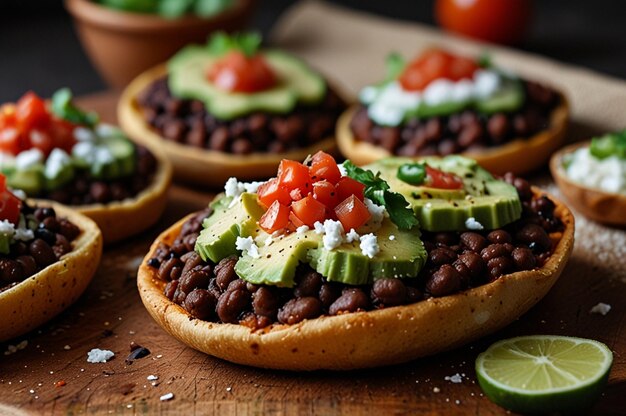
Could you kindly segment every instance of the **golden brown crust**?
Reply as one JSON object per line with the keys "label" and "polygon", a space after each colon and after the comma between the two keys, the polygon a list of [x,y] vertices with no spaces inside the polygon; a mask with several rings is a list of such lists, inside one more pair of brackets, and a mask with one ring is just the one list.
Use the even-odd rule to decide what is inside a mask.
{"label": "golden brown crust", "polygon": [[154,319],[169,333],[187,345],[211,355],[233,362],[258,367],[292,370],[311,370],[322,369],[343,370],[390,365],[451,349],[493,332],[517,319],[544,296],[556,281],[564,268],[573,247],[574,231],[574,218],[563,204],[556,200],[556,215],[565,223],[565,229],[556,246],[555,251],[543,267],[535,270],[518,272],[504,276],[494,282],[450,296],[430,299],[410,305],[393,307],[372,311],[322,317],[292,325],[274,325],[268,329],[255,332],[242,325],[212,323],[192,318],[184,309],[167,299],[163,293],[163,282],[156,277],[155,270],[147,266],[146,262],[154,253],[159,242],[171,243],[180,232],[184,219],[162,233],[156,240],[139,268],[138,285],[142,301]]}
{"label": "golden brown crust", "polygon": [[188,182],[215,187],[221,187],[227,179],[234,176],[241,180],[250,180],[273,176],[281,159],[302,160],[308,155],[320,150],[330,153],[336,153],[336,143],[334,137],[327,138],[311,146],[283,153],[272,154],[266,153],[253,153],[246,155],[238,155],[205,149],[199,149],[195,147],[177,143],[163,138],[145,122],[135,98],[153,82],[167,74],[166,65],[162,64],[145,72],[132,81],[124,91],[118,104],[118,118],[121,126],[128,135],[138,142],[162,147],[172,162],[175,178]]}
{"label": "golden brown crust", "polygon": [[0,314],[3,318],[0,322],[0,341],[4,341],[21,335],[37,327],[55,316],[76,301],[83,292],[91,280],[99,264],[102,252],[102,235],[95,222],[88,218],[62,205],[46,202],[41,206],[53,206],[58,216],[67,218],[81,229],[81,233],[72,243],[73,249],[58,261],[13,287],[0,293]]}
{"label": "golden brown crust", "polygon": [[[77,211],[94,220],[102,232],[104,243],[109,244],[119,241],[139,233],[157,222],[164,210],[167,202],[167,193],[172,179],[172,166],[162,150],[150,144],[144,144],[155,157],[157,161],[157,168],[152,181],[147,188],[134,197],[119,201],[115,201],[104,204],[94,204],[78,206],[71,206]],[[47,200],[37,200],[39,204],[46,204],[52,202]]]}
{"label": "golden brown crust", "polygon": [[[563,144],[569,117],[568,103],[564,96],[560,94],[561,104],[553,110],[550,119],[550,126],[544,130],[527,139],[516,139],[500,146],[491,147],[479,152],[466,152],[461,155],[475,159],[481,166],[495,174],[503,174],[507,172],[512,172],[516,174],[524,174],[537,169],[544,165],[551,155],[555,151]],[[358,165],[365,165],[385,157],[393,156],[391,153],[381,147],[355,139],[350,127],[350,123],[358,107],[357,105],[353,105],[341,115],[337,125],[336,135],[339,148],[343,155]]]}
{"label": "golden brown crust", "polygon": [[577,210],[586,216],[601,223],[622,226],[626,225],[626,195],[606,192],[598,189],[590,188],[569,179],[563,168],[562,159],[564,155],[571,153],[580,148],[590,146],[590,141],[567,146],[553,155],[550,162],[550,170],[555,181],[568,202]]}

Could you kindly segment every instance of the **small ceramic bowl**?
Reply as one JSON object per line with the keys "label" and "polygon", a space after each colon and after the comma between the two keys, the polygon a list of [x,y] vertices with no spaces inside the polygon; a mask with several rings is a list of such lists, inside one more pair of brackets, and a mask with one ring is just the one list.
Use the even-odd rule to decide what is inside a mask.
{"label": "small ceramic bowl", "polygon": [[626,195],[606,192],[599,189],[591,188],[570,179],[567,175],[563,166],[563,157],[582,147],[589,147],[590,141],[569,145],[553,155],[550,162],[550,168],[552,175],[560,190],[569,204],[584,215],[595,221],[606,224],[617,226],[626,226]]}
{"label": "small ceramic bowl", "polygon": [[239,30],[246,27],[255,9],[256,0],[235,0],[233,6],[222,13],[206,19],[190,15],[175,19],[168,19],[152,14],[145,14],[120,11],[105,7],[90,0],[65,0],[66,7],[74,18],[77,32],[85,50],[102,77],[113,87],[121,88],[125,86],[136,76],[148,68],[166,60],[182,47],[190,43],[203,43],[211,32],[221,30],[230,32]]}

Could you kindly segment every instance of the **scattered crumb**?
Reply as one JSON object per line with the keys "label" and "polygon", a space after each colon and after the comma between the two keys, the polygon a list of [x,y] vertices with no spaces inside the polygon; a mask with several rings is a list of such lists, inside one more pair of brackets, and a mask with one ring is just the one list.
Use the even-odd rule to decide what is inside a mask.
{"label": "scattered crumb", "polygon": [[462,383],[462,376],[458,373],[455,374],[451,376],[445,376],[445,380],[456,384],[461,383]]}
{"label": "scattered crumb", "polygon": [[170,392],[170,393],[165,394],[161,396],[160,395],[160,400],[163,401],[168,401],[174,398],[174,394]]}
{"label": "scattered crumb", "polygon": [[158,380],[159,377],[155,375],[149,375],[148,377],[147,375],[147,380],[150,381]]}
{"label": "scattered crumb", "polygon": [[71,346],[69,345],[65,345],[64,348],[64,350],[70,350],[71,348]]}
{"label": "scattered crumb", "polygon": [[104,363],[116,355],[112,351],[108,350],[103,350],[95,348],[88,352],[88,356],[87,361],[90,363]]}
{"label": "scattered crumb", "polygon": [[55,383],[55,387],[62,387],[66,385],[67,384],[64,380],[60,380]]}
{"label": "scattered crumb", "polygon": [[440,388],[436,387],[434,387],[433,390],[434,393],[439,393],[441,391]]}
{"label": "scattered crumb", "polygon": [[604,316],[605,315],[611,310],[611,305],[601,302],[594,306],[590,309],[589,313],[594,314],[600,314]]}
{"label": "scattered crumb", "polygon": [[227,392],[231,392],[232,390],[232,386],[231,388],[230,386],[226,388],[226,390]]}

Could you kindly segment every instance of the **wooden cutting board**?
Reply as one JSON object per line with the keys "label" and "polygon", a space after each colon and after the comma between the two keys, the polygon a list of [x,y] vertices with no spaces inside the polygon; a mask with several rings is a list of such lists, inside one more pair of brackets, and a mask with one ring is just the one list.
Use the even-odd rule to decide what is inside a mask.
{"label": "wooden cutting board", "polygon": [[[626,285],[618,266],[621,258],[603,265],[588,259],[586,251],[577,249],[562,277],[546,298],[518,321],[494,335],[454,351],[396,366],[378,369],[338,373],[334,372],[295,373],[261,370],[234,365],[196,352],[172,338],[153,322],[143,307],[136,288],[135,276],[138,265],[158,232],[188,213],[204,207],[213,194],[174,186],[165,215],[153,229],[129,241],[106,250],[98,273],[82,298],[64,313],[40,329],[11,342],[29,341],[27,347],[10,355],[0,356],[0,414],[149,414],[182,415],[192,414],[225,415],[245,414],[280,415],[466,414],[497,415],[504,411],[483,396],[476,382],[473,366],[476,355],[497,339],[526,334],[559,334],[588,337],[604,342],[615,352],[615,361],[608,386],[592,414],[616,415],[625,413],[626,379],[626,323],[624,308]],[[114,111],[117,94],[108,93],[83,99],[81,104],[100,112],[105,120],[115,121]],[[93,348],[111,349],[117,356],[105,364],[87,364],[87,352]],[[124,362],[133,341],[149,349],[152,354],[129,365]],[[601,301],[614,306],[607,316],[589,314],[589,308]],[[459,373],[462,377],[462,383],[453,383],[445,378]],[[173,400],[161,401],[159,396],[174,393]],[[157,381],[148,381],[150,375],[159,376]],[[3,344],[0,353],[7,350],[9,344]],[[596,226],[586,222],[587,228]]]}

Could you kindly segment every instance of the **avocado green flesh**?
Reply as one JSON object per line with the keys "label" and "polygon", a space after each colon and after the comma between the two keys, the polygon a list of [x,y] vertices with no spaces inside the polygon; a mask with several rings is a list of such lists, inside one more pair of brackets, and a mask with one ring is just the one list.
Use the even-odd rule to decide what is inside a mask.
{"label": "avocado green flesh", "polygon": [[[417,230],[409,231],[400,230],[386,217],[380,228],[375,233],[380,250],[372,259],[362,254],[359,241],[344,244],[332,250],[326,250],[322,243],[316,248],[309,251],[309,263],[316,271],[326,277],[328,281],[339,282],[350,285],[359,285],[370,284],[374,281],[383,278],[415,278],[426,261],[426,252]],[[388,239],[393,234],[393,240]]]}
{"label": "avocado green flesh", "polygon": [[422,161],[435,168],[455,174],[463,179],[464,185],[463,190],[447,190],[428,187],[411,185],[398,179],[396,175],[398,169],[402,164],[415,162],[407,158],[391,158],[380,160],[366,167],[376,172],[380,171],[382,176],[389,184],[391,189],[403,195],[411,205],[419,220],[421,229],[432,231],[467,231],[466,220],[472,217],[486,229],[500,228],[520,218],[522,209],[516,189],[511,185],[496,179],[487,171],[479,167],[475,161],[459,156],[450,156],[443,158],[423,158]]}
{"label": "avocado green flesh", "polygon": [[38,164],[29,167],[29,168],[21,170],[16,169],[6,173],[7,180],[7,184],[10,188],[23,190],[27,195],[37,195],[43,188],[45,183],[44,168],[42,164]]}
{"label": "avocado green flesh", "polygon": [[525,98],[524,88],[519,80],[504,78],[504,85],[493,95],[484,99],[478,100],[475,101],[474,105],[477,111],[486,114],[491,114],[499,112],[510,112],[515,111],[523,105]]}
{"label": "avocado green flesh", "polygon": [[322,100],[326,92],[326,84],[323,78],[314,72],[304,63],[298,59],[285,53],[270,50],[261,52],[277,76],[277,85],[267,90],[254,93],[237,93],[221,90],[211,83],[207,77],[207,70],[221,58],[211,54],[202,46],[189,46],[178,53],[168,62],[169,84],[172,93],[179,98],[200,100],[204,103],[207,111],[219,119],[230,120],[257,111],[285,114],[293,110],[298,103],[309,104],[316,104]]}
{"label": "avocado green flesh", "polygon": [[216,263],[226,257],[239,254],[236,248],[237,237],[246,237],[252,234],[257,228],[257,222],[264,210],[258,204],[257,198],[255,194],[243,193],[240,200],[231,207],[232,197],[221,197],[212,205],[213,213],[204,221],[202,230],[196,241],[195,250],[205,261],[209,260]]}
{"label": "avocado green flesh", "polygon": [[11,237],[7,234],[0,234],[0,253],[3,254],[9,254],[10,252]]}

